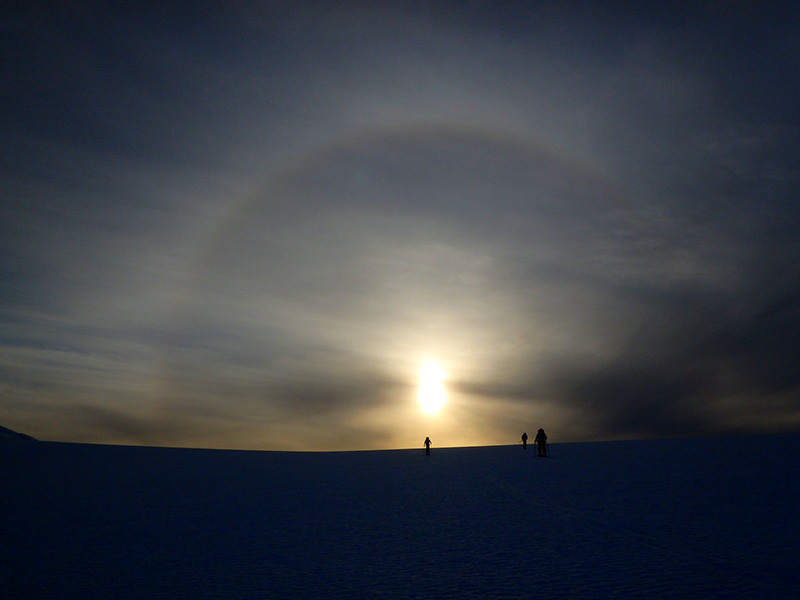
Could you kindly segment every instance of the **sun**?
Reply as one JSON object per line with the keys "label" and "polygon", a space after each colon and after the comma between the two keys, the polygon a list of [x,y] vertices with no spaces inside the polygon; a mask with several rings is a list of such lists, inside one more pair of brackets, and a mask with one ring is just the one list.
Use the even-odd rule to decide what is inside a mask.
{"label": "sun", "polygon": [[418,400],[424,413],[429,414],[434,414],[440,411],[446,401],[446,393],[444,385],[445,373],[442,367],[436,361],[430,360],[426,360],[421,367],[419,374]]}

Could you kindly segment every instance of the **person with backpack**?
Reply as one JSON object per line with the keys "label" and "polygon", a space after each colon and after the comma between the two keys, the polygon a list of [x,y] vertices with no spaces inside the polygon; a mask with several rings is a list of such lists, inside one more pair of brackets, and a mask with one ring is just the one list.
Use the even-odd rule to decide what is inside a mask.
{"label": "person with backpack", "polygon": [[431,441],[429,437],[426,437],[424,444],[426,449],[425,452],[426,455],[430,455],[430,453]]}
{"label": "person with backpack", "polygon": [[537,451],[537,456],[542,457],[547,457],[547,450],[546,443],[547,437],[543,429],[541,427],[538,431],[534,441],[537,445],[538,453]]}
{"label": "person with backpack", "polygon": [[522,442],[523,450],[526,450],[527,446],[528,434],[525,432],[524,431],[521,437]]}

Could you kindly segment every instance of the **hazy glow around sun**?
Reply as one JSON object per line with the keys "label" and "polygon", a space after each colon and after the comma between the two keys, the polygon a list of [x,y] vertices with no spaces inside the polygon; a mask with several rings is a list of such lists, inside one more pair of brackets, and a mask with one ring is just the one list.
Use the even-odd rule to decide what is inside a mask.
{"label": "hazy glow around sun", "polygon": [[434,414],[440,411],[446,400],[446,393],[444,385],[445,373],[440,364],[432,360],[426,360],[423,364],[419,372],[418,400],[423,411],[427,414]]}

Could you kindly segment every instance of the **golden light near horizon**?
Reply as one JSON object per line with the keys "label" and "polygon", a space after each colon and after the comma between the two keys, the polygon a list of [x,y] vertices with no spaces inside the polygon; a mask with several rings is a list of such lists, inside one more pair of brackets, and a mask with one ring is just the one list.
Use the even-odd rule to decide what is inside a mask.
{"label": "golden light near horizon", "polygon": [[445,373],[440,364],[433,360],[428,359],[424,362],[419,372],[418,400],[423,412],[430,415],[438,413],[446,402],[447,395],[444,385]]}

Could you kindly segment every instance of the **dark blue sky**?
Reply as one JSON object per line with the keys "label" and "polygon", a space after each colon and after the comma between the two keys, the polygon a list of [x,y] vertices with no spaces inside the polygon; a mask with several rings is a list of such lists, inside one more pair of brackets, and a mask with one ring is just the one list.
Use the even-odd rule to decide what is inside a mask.
{"label": "dark blue sky", "polygon": [[[428,434],[437,445],[513,443],[523,429],[546,428],[554,441],[800,429],[800,270],[796,259],[800,237],[800,56],[799,11],[793,3],[418,3],[190,3],[183,5],[25,3],[2,16],[0,240],[0,423],[46,440],[284,449],[335,449],[415,446]],[[424,415],[417,406],[418,371],[426,359],[444,369],[447,401],[440,414]]]}

